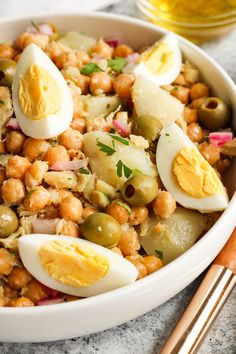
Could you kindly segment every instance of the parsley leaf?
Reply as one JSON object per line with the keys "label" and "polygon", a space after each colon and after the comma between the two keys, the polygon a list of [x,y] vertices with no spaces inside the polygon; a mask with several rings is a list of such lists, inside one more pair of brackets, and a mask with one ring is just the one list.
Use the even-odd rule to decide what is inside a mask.
{"label": "parsley leaf", "polygon": [[118,141],[125,145],[129,145],[129,141],[125,139],[124,139],[118,135],[116,134],[109,134],[113,139]]}
{"label": "parsley leaf", "polygon": [[126,59],[121,57],[116,57],[118,58],[108,60],[108,64],[107,64],[112,70],[116,72],[120,72],[123,68],[126,65],[127,61]]}
{"label": "parsley leaf", "polygon": [[130,215],[131,213],[131,209],[128,204],[127,204],[120,200],[115,200],[114,203],[121,206],[126,209],[129,213]]}
{"label": "parsley leaf", "polygon": [[0,104],[3,104],[1,105],[5,104],[5,100],[4,102],[1,98],[0,100]]}
{"label": "parsley leaf", "polygon": [[79,171],[81,174],[85,174],[88,175],[89,173],[90,172],[86,169],[82,167],[79,169]]}
{"label": "parsley leaf", "polygon": [[29,191],[25,198],[26,199],[30,197],[35,191],[35,189],[34,189],[30,191]]}
{"label": "parsley leaf", "polygon": [[86,75],[91,74],[95,72],[97,72],[104,71],[95,63],[89,63],[85,65],[81,70],[81,74],[82,74]]}
{"label": "parsley leaf", "polygon": [[163,252],[159,250],[155,250],[156,255],[161,259],[163,259]]}
{"label": "parsley leaf", "polygon": [[122,177],[123,173],[126,178],[129,178],[132,174],[132,169],[131,169],[127,166],[126,166],[120,159],[116,165],[117,169],[117,173],[118,177]]}
{"label": "parsley leaf", "polygon": [[114,144],[114,140],[112,143],[113,143],[113,148],[107,145],[102,143],[102,141],[101,143],[97,137],[97,144],[96,144],[99,148],[100,151],[104,152],[107,156],[111,156],[112,155],[116,152]]}
{"label": "parsley leaf", "polygon": [[39,26],[38,26],[32,19],[31,24],[36,30],[40,32],[41,31]]}

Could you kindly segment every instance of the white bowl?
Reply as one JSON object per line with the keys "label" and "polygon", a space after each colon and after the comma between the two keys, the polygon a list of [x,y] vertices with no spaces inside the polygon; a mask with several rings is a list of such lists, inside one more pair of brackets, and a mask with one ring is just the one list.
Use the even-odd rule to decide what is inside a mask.
{"label": "white bowl", "polygon": [[[162,304],[180,291],[196,278],[211,262],[226,242],[235,225],[236,196],[235,195],[230,204],[219,220],[215,224],[190,250],[157,272],[133,284],[104,294],[81,300],[55,305],[27,308],[0,308],[0,341],[23,342],[51,341],[69,338],[83,335],[107,329],[135,318]],[[147,23],[135,19],[101,13],[96,14],[38,15],[33,18],[36,22],[47,21],[55,24],[61,32],[72,30],[82,30],[94,37],[115,35],[122,38],[124,42],[136,47],[153,43],[157,38],[166,33],[164,30]],[[236,87],[224,70],[200,49],[184,39],[180,39],[181,47],[185,56],[200,69],[203,79],[210,84],[215,94],[228,101],[233,107],[236,113]],[[31,18],[0,19],[0,41],[14,38],[29,25]],[[228,179],[228,186],[231,191],[231,196],[234,188],[235,178],[232,167]],[[236,123],[236,114],[234,118]]]}

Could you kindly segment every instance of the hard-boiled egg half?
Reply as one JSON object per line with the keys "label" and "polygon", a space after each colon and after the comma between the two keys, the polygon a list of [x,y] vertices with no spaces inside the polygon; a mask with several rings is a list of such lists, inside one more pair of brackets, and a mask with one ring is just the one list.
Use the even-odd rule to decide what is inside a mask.
{"label": "hard-boiled egg half", "polygon": [[13,82],[12,90],[13,104],[16,117],[22,131],[28,136],[35,138],[44,139],[51,138],[65,131],[70,125],[73,115],[73,103],[71,94],[65,80],[60,72],[54,64],[44,52],[36,44],[29,44],[20,56]]}
{"label": "hard-boiled egg half", "polygon": [[193,143],[177,124],[173,123],[162,130],[157,147],[156,156],[157,168],[162,182],[168,191],[171,193],[178,203],[187,208],[194,209],[204,212],[211,212],[224,210],[228,204],[228,196],[226,190],[216,172],[204,158]]}
{"label": "hard-boiled egg half", "polygon": [[44,234],[33,234],[24,236],[19,239],[19,250],[21,259],[25,267],[38,281],[51,288],[73,296],[87,297],[99,294],[130,284],[136,280],[138,272],[134,265],[119,255],[106,248],[86,240],[65,236],[56,236]]}
{"label": "hard-boiled egg half", "polygon": [[148,79],[159,86],[167,85],[172,83],[177,77],[181,70],[182,58],[180,48],[178,42],[177,36],[170,33],[162,38],[153,45],[143,52],[141,56],[138,64],[134,67],[133,72],[136,76],[140,74],[144,75]]}

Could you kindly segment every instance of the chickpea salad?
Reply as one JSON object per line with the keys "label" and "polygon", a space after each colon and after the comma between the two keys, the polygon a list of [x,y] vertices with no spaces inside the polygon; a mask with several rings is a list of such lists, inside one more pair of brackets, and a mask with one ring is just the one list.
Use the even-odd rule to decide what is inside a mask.
{"label": "chickpea salad", "polygon": [[221,97],[215,97],[210,87],[202,79],[198,68],[183,59],[177,37],[169,33],[148,47],[134,48],[115,37],[94,38],[83,31],[60,33],[53,24],[32,22],[14,41],[0,44],[0,190],[0,306],[15,307],[37,306],[60,303],[97,295],[130,284],[155,272],[188,250],[215,222],[230,201],[221,178],[236,154],[236,140],[230,127],[231,107]]}

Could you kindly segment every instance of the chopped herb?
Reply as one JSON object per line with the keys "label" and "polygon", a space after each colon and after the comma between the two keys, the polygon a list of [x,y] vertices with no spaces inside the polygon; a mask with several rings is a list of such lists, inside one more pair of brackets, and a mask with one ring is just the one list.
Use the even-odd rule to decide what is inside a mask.
{"label": "chopped herb", "polygon": [[126,209],[129,213],[130,215],[131,213],[131,208],[125,203],[119,200],[115,200],[115,202],[114,200],[115,204],[119,205]]}
{"label": "chopped herb", "polygon": [[82,168],[79,169],[79,171],[81,174],[85,174],[88,175],[89,173],[90,172],[86,169],[82,167]]}
{"label": "chopped herb", "polygon": [[163,252],[159,250],[155,250],[156,255],[161,259],[163,259]]}
{"label": "chopped herb", "polygon": [[82,35],[86,35],[86,34],[84,31],[80,31],[81,36]]}
{"label": "chopped herb", "polygon": [[113,142],[112,140],[113,148],[107,145],[102,143],[102,141],[101,143],[97,137],[97,145],[99,148],[99,150],[105,153],[106,153],[107,156],[111,156],[112,155],[116,152],[114,144],[114,140]]}
{"label": "chopped herb", "polygon": [[85,65],[81,70],[81,74],[82,74],[86,75],[91,74],[95,72],[97,72],[104,71],[95,63],[89,63]]}
{"label": "chopped herb", "polygon": [[70,181],[71,180],[73,180],[73,178],[69,177],[66,179]]}
{"label": "chopped herb", "polygon": [[170,136],[170,134],[169,133],[165,133],[165,136]]}
{"label": "chopped herb", "polygon": [[0,100],[0,104],[3,104],[1,105],[5,104],[5,101],[1,99]]}
{"label": "chopped herb", "polygon": [[129,145],[129,141],[125,139],[124,139],[118,135],[116,134],[109,134],[113,139],[118,141],[125,145]]}
{"label": "chopped herb", "polygon": [[116,166],[117,168],[117,173],[118,177],[122,177],[123,173],[126,178],[129,178],[132,174],[132,169],[131,169],[124,164],[121,160],[119,160]]}
{"label": "chopped herb", "polygon": [[36,30],[40,32],[40,28],[32,19],[31,24]]}
{"label": "chopped herb", "polygon": [[29,192],[28,193],[25,198],[26,199],[30,197],[35,191],[35,190],[36,189],[32,190]]}
{"label": "chopped herb", "polygon": [[113,127],[110,131],[111,134],[115,134],[116,132],[116,131]]}
{"label": "chopped herb", "polygon": [[175,85],[171,91],[171,93],[175,91],[178,91],[178,87],[176,86]]}
{"label": "chopped herb", "polygon": [[121,57],[116,57],[118,58],[108,60],[108,64],[107,64],[112,70],[116,72],[120,72],[123,68],[126,65],[127,61],[126,59]]}
{"label": "chopped herb", "polygon": [[134,169],[132,172],[133,175],[137,175],[141,173],[143,173],[138,169]]}

